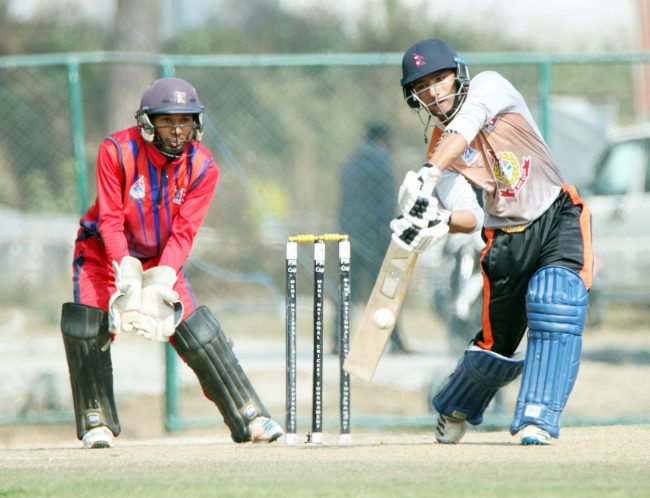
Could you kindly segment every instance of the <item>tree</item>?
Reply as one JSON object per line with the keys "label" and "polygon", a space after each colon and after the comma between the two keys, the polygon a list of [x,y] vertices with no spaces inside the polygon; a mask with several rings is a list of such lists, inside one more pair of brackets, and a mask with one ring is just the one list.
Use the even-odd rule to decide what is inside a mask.
{"label": "tree", "polygon": [[[159,28],[162,9],[161,0],[117,0],[117,7],[113,24],[112,37],[107,45],[109,50],[121,52],[158,53],[160,48]],[[133,113],[138,108],[140,98],[144,90],[160,73],[159,68],[150,64],[143,65],[137,64],[116,64],[110,67],[108,93],[108,108],[106,118],[107,131],[112,131],[126,127],[134,124]]]}

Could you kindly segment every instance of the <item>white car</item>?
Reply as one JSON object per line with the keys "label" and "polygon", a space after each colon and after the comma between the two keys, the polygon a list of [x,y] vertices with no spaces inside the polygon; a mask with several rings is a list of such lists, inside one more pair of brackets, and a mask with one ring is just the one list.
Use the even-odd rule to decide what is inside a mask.
{"label": "white car", "polygon": [[621,302],[650,302],[650,124],[625,129],[618,132],[602,153],[596,167],[594,179],[585,198],[592,212],[593,243],[596,260],[596,273],[595,283],[602,287],[608,299]]}

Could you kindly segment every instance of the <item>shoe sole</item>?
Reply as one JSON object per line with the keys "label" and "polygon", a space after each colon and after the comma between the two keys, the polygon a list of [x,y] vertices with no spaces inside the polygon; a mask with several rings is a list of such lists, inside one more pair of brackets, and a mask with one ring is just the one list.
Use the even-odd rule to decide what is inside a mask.
{"label": "shoe sole", "polygon": [[521,438],[521,444],[524,446],[549,446],[552,442],[536,436],[525,436]]}
{"label": "shoe sole", "polygon": [[534,437],[525,437],[521,439],[521,444],[525,446],[534,445],[539,446],[543,446],[550,445],[550,442],[547,442]]}
{"label": "shoe sole", "polygon": [[521,435],[520,443],[525,446],[534,445],[536,446],[549,445],[551,444],[551,435],[546,431],[540,428],[536,428],[535,426],[529,426],[527,425],[524,429]]}
{"label": "shoe sole", "polygon": [[84,449],[97,449],[108,448],[112,446],[113,439],[112,434],[109,429],[105,428],[105,431],[101,431],[97,428],[87,432],[82,439]]}
{"label": "shoe sole", "polygon": [[250,441],[256,444],[265,443],[271,443],[279,439],[283,434],[283,432],[278,432],[273,434],[267,438],[261,438],[253,439]]}
{"label": "shoe sole", "polygon": [[284,433],[277,433],[270,437],[268,441],[270,443],[275,441],[279,439],[282,435]]}
{"label": "shoe sole", "polygon": [[105,441],[97,441],[90,446],[91,449],[98,449],[109,448],[111,447],[110,443],[109,443]]}

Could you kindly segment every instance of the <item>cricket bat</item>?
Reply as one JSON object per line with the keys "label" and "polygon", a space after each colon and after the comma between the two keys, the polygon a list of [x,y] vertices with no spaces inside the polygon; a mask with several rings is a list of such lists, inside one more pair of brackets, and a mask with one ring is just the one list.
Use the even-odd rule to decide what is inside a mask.
{"label": "cricket bat", "polygon": [[[418,252],[405,250],[395,242],[391,240],[382,264],[375,284],[365,309],[361,324],[354,338],[344,363],[345,370],[367,382],[371,381],[380,359],[389,340],[402,307],[417,259]],[[423,191],[429,194],[433,192],[440,170],[437,175],[429,177],[423,186]],[[441,132],[436,128],[432,136],[432,142],[437,142]]]}
{"label": "cricket bat", "polygon": [[344,363],[345,370],[367,382],[371,381],[379,361],[389,340],[404,301],[417,259],[418,253],[403,249],[398,244],[391,240],[370,297],[365,309],[360,326],[354,338]]}

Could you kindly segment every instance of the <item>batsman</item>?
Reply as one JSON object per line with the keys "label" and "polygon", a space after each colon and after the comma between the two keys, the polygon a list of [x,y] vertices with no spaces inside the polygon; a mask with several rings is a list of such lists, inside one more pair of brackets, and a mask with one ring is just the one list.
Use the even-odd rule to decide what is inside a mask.
{"label": "batsman", "polygon": [[[484,411],[500,388],[522,376],[510,431],[525,445],[546,445],[559,436],[561,416],[578,375],[588,293],[592,282],[592,256],[590,212],[573,185],[566,184],[521,94],[503,76],[493,71],[483,71],[470,80],[467,65],[444,40],[428,38],[411,46],[403,55],[401,84],[406,103],[423,118],[427,138],[429,126],[433,127],[425,164],[416,172],[408,172],[400,188],[399,201],[402,214],[391,222],[393,240],[409,251],[422,252],[440,237],[437,225],[447,223],[451,232],[476,230],[481,224],[485,243],[480,262],[484,280],[482,326],[468,346],[447,382],[431,401],[438,414],[435,430],[437,442],[452,444],[460,442],[468,424],[481,424]],[[484,217],[478,220],[467,211],[458,209],[459,178],[482,189]],[[527,331],[527,346],[524,359],[515,358],[515,352]],[[430,194],[435,184],[438,196]]]}
{"label": "batsman", "polygon": [[273,442],[283,434],[282,429],[270,416],[240,365],[220,324],[206,306],[197,307],[192,290],[183,270],[197,232],[209,208],[218,180],[218,167],[208,149],[201,144],[204,127],[204,108],[194,87],[182,78],[169,77],[154,81],[143,93],[139,109],[135,113],[136,125],[111,135],[100,145],[96,168],[97,200],[81,219],[73,259],[73,302],[63,303],[61,324],[71,383],[77,433],[85,448],[108,448],[121,431],[113,390],[111,346],[120,334],[137,334],[150,341],[169,342],[197,376],[205,395],[216,404],[235,442]]}

